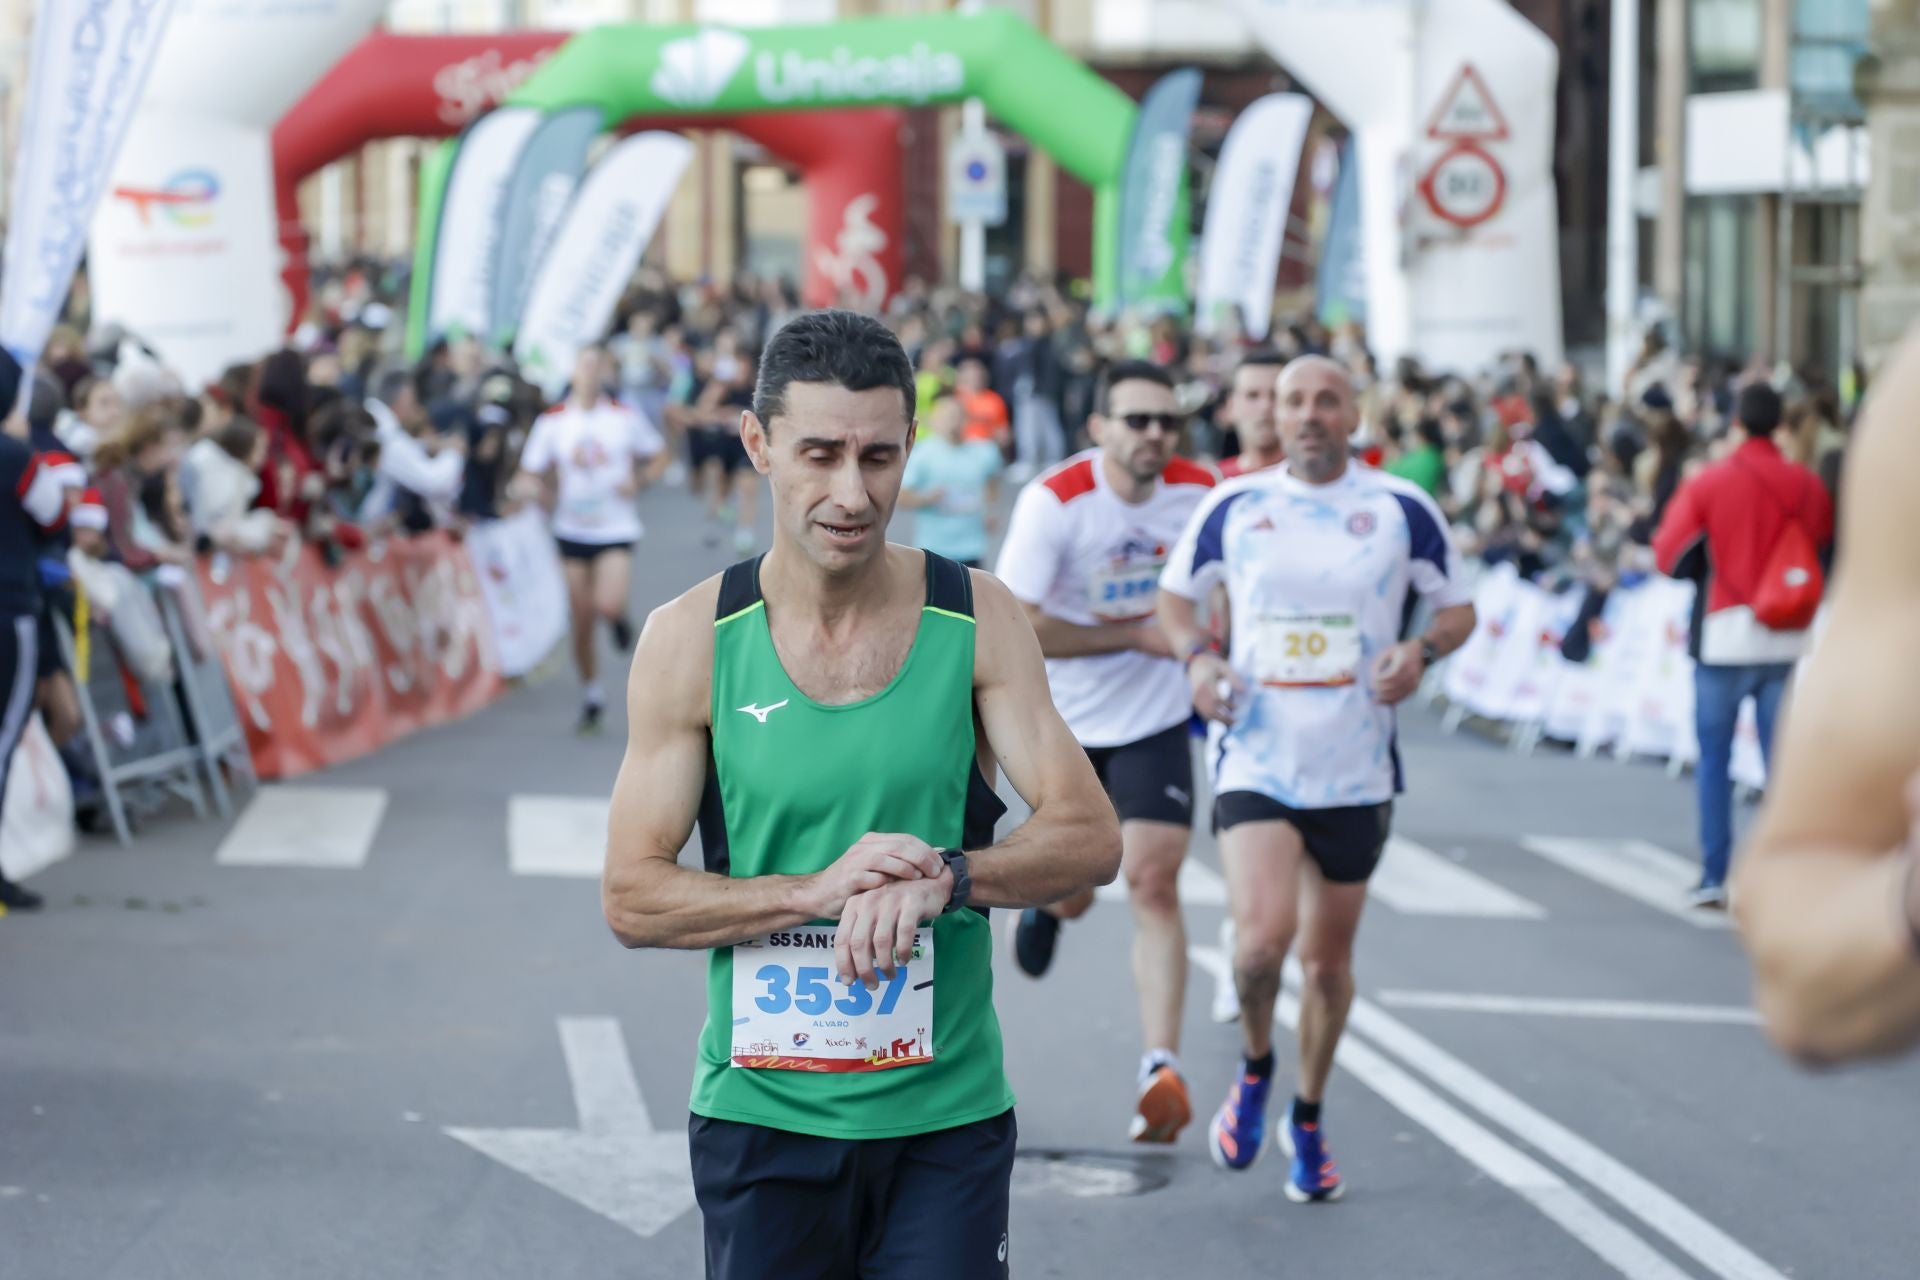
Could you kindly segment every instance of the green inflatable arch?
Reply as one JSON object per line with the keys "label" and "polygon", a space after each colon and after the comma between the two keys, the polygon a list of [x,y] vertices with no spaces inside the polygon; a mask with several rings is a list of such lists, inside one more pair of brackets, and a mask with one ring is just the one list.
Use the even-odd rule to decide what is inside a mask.
{"label": "green inflatable arch", "polygon": [[[1097,302],[1115,297],[1119,193],[1137,108],[1124,93],[1063,52],[1022,19],[1004,9],[979,12],[738,29],[708,25],[612,25],[583,32],[555,52],[506,102],[551,111],[582,105],[599,107],[608,121],[868,106],[914,107],[980,98],[991,113],[1032,141],[1095,192],[1094,283]],[[417,285],[430,278],[440,209],[455,143],[448,142],[423,170],[414,278]],[[424,328],[425,300],[416,289],[413,326]]]}

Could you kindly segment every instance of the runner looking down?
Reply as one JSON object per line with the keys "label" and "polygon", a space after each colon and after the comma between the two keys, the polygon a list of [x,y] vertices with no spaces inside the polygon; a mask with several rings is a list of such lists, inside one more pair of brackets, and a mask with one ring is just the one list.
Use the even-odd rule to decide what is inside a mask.
{"label": "runner looking down", "polygon": [[[992,998],[990,907],[1025,907],[1111,880],[1119,866],[1120,834],[1097,779],[1049,700],[1040,652],[1022,610],[995,578],[884,540],[913,438],[913,375],[901,345],[879,322],[839,310],[797,316],[770,339],[742,434],[756,469],[770,477],[775,522],[773,548],[653,611],[636,650],[629,692],[629,746],[612,797],[602,903],[611,929],[626,946],[710,949],[706,1019],[695,1068],[690,1135],[694,1187],[705,1219],[707,1275],[732,1280],[788,1275],[974,1279],[1007,1275],[1009,1190],[1016,1129]],[[991,836],[1003,808],[989,781],[997,759],[1034,815],[1001,842]],[[697,821],[705,868],[676,865]]]}
{"label": "runner looking down", "polygon": [[[1172,1143],[1192,1112],[1177,1056],[1187,973],[1186,939],[1176,880],[1189,843],[1193,792],[1190,703],[1184,677],[1153,614],[1156,583],[1169,548],[1214,482],[1210,471],[1172,455],[1184,425],[1170,376],[1156,364],[1128,360],[1112,366],[1089,429],[1097,445],[1031,481],[1016,501],[998,564],[998,576],[1025,606],[1046,657],[1051,696],[1104,783],[1122,824],[1123,864],[1134,919],[1133,964],[1144,1042],[1129,1136],[1135,1141]],[[1015,950],[1023,970],[1039,977],[1050,965],[1062,918],[1078,917],[1092,904],[1090,893],[1022,914]]]}
{"label": "runner looking down", "polygon": [[[1263,1150],[1267,1098],[1274,1072],[1271,1031],[1284,962],[1297,937],[1304,976],[1299,1015],[1299,1082],[1281,1134],[1293,1161],[1285,1191],[1295,1201],[1337,1199],[1345,1184],[1325,1148],[1319,1109],[1353,993],[1352,950],[1371,875],[1384,849],[1400,778],[1393,707],[1415,691],[1427,666],[1465,641],[1475,623],[1466,588],[1456,579],[1444,520],[1424,491],[1350,459],[1350,439],[1360,420],[1348,374],[1329,358],[1305,356],[1288,364],[1279,381],[1279,422],[1287,464],[1220,485],[1187,524],[1160,579],[1159,620],[1175,650],[1186,655],[1194,706],[1217,725],[1208,745],[1216,815],[1236,937],[1232,962],[1240,1003],[1246,1061],[1209,1131],[1214,1160],[1231,1169],[1249,1168]],[[1195,604],[1216,581],[1227,585],[1231,658],[1224,657],[1197,621]],[[1437,609],[1424,635],[1401,639],[1415,592]]]}

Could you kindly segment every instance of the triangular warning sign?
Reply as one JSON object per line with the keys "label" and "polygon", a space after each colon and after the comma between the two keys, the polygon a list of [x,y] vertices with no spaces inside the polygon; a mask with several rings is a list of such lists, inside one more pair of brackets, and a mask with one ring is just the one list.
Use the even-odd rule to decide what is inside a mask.
{"label": "triangular warning sign", "polygon": [[1426,130],[1429,138],[1453,141],[1476,141],[1505,140],[1510,136],[1507,123],[1480,74],[1471,64],[1463,64],[1444,95]]}

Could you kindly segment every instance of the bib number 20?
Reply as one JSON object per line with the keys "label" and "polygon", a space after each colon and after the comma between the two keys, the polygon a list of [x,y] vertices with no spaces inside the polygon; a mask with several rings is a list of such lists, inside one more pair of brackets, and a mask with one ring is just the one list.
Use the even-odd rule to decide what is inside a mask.
{"label": "bib number 20", "polygon": [[[826,967],[809,966],[791,970],[777,964],[767,964],[756,972],[755,979],[766,984],[766,992],[755,999],[756,1006],[767,1015],[779,1015],[792,1009],[811,1017],[823,1016],[831,1009],[849,1017],[861,1016],[874,1009],[876,995],[858,982],[845,987],[846,995],[836,1000],[833,995],[831,973]],[[908,983],[909,965],[900,965],[878,994],[878,1015],[885,1016],[892,1013]]]}

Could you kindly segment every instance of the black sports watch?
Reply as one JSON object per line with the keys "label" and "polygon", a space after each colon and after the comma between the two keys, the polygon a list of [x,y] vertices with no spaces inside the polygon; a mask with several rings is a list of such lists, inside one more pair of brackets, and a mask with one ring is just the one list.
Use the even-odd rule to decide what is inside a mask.
{"label": "black sports watch", "polygon": [[1424,668],[1431,669],[1439,660],[1441,656],[1432,641],[1423,637],[1420,643],[1420,651]]}
{"label": "black sports watch", "polygon": [[953,876],[953,886],[949,900],[941,914],[948,914],[962,909],[968,905],[971,897],[972,885],[967,854],[959,849],[936,849]]}

